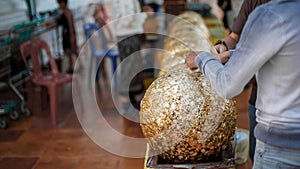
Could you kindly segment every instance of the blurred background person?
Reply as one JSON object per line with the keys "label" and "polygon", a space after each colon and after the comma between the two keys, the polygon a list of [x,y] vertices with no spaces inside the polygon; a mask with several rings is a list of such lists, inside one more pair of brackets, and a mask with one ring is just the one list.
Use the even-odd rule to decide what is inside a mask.
{"label": "blurred background person", "polygon": [[223,20],[224,16],[224,12],[220,6],[218,5],[218,1],[216,0],[188,0],[189,3],[204,3],[208,4],[211,8],[211,13],[216,16],[219,20]]}
{"label": "blurred background person", "polygon": [[[136,74],[142,65],[142,59],[136,60],[136,58],[141,58],[141,52],[140,54],[141,46],[141,35],[144,33],[143,26],[147,16],[145,13],[141,13],[141,6],[138,0],[126,0],[128,1],[121,0],[111,0],[112,10],[112,17],[114,24],[114,28],[118,43],[119,55],[121,62],[126,59],[129,64],[125,64],[121,65],[121,72],[118,76],[118,84],[117,88],[119,93],[124,96],[124,98],[120,98],[124,106],[125,105],[124,109],[127,109],[129,105],[126,99],[129,94],[130,103],[139,108],[139,101],[134,97],[143,92],[143,86],[141,74],[139,74],[132,79],[128,79],[130,74]],[[129,89],[127,88],[129,85]]]}
{"label": "blurred background person", "polygon": [[69,64],[67,69],[67,73],[73,73],[73,55],[75,55],[76,59],[78,55],[77,46],[76,33],[74,25],[73,16],[72,12],[68,7],[68,0],[57,0],[57,2],[61,11],[61,13],[59,17],[57,19],[57,23],[58,25],[62,25],[62,42],[63,46],[64,54],[67,55]]}
{"label": "blurred background person", "polygon": [[[84,7],[82,12],[84,16],[86,22],[96,23],[95,24],[100,28],[101,28],[107,40],[107,42],[111,42],[115,41],[115,37],[113,33],[113,31],[108,23],[110,22],[110,16],[108,12],[107,11],[107,5],[105,1],[106,0],[89,0],[88,4]],[[105,56],[101,61],[100,66],[100,71],[102,76],[104,80],[107,80],[107,73],[105,64],[106,60]]]}

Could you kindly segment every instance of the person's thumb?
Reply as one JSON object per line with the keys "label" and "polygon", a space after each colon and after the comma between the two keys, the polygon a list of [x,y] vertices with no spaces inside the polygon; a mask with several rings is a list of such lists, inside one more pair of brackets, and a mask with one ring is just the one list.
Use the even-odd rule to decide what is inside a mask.
{"label": "person's thumb", "polygon": [[223,65],[224,63],[225,65],[226,61],[227,63],[230,57],[230,52],[229,51],[225,51],[225,52],[219,54],[218,57],[218,58]]}

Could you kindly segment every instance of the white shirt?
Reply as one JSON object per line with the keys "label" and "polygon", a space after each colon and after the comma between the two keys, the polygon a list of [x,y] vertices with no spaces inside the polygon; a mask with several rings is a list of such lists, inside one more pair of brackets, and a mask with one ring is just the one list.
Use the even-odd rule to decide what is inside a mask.
{"label": "white shirt", "polygon": [[210,81],[213,87],[219,95],[229,98],[233,97],[240,93],[248,81],[256,74],[258,89],[256,105],[257,111],[257,119],[258,125],[255,130],[256,137],[265,142],[270,142],[270,144],[292,148],[300,148],[300,144],[292,141],[300,141],[300,28],[300,1],[273,0],[268,3],[257,8],[250,14],[243,31],[235,52],[231,57],[227,63],[223,65],[209,53],[204,52],[196,57],[196,62]]}

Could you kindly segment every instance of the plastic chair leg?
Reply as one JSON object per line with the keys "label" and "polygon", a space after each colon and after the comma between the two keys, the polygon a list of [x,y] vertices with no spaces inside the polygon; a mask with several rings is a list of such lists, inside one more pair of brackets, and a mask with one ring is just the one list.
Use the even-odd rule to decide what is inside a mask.
{"label": "plastic chair leg", "polygon": [[50,108],[51,120],[53,125],[56,125],[56,121],[57,105],[57,94],[56,87],[51,87],[53,88],[49,88],[50,102]]}
{"label": "plastic chair leg", "polygon": [[31,110],[33,110],[33,101],[35,92],[34,89],[34,83],[33,85],[30,81],[28,85],[28,87],[29,92],[28,93],[28,100],[27,98],[28,108]]}
{"label": "plastic chair leg", "polygon": [[49,102],[48,99],[49,94],[47,93],[50,91],[46,91],[49,89],[45,88],[47,87],[41,86],[41,105],[42,109],[45,109],[47,106]]}

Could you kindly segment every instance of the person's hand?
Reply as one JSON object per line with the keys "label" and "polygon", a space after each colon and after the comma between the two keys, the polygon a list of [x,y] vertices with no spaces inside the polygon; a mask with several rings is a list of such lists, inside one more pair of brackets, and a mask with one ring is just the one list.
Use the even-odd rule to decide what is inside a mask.
{"label": "person's hand", "polygon": [[220,44],[218,45],[217,45],[211,48],[210,50],[211,54],[215,57],[223,64],[224,64],[229,60],[230,56],[230,52],[226,50],[224,51],[223,51],[219,53],[216,49],[215,47],[221,45],[219,46],[224,46],[225,48],[226,49],[226,47],[224,45]]}
{"label": "person's hand", "polygon": [[211,50],[211,53],[214,54],[219,54],[224,52],[227,51],[227,47],[226,46],[222,44],[218,44],[218,45],[213,46]]}
{"label": "person's hand", "polygon": [[227,63],[230,58],[230,52],[228,51],[226,51],[218,55],[218,57],[219,61],[223,64]]}
{"label": "person's hand", "polygon": [[190,52],[186,57],[185,61],[187,66],[192,70],[194,70],[198,69],[198,67],[195,62],[195,60],[196,56],[201,52]]}

